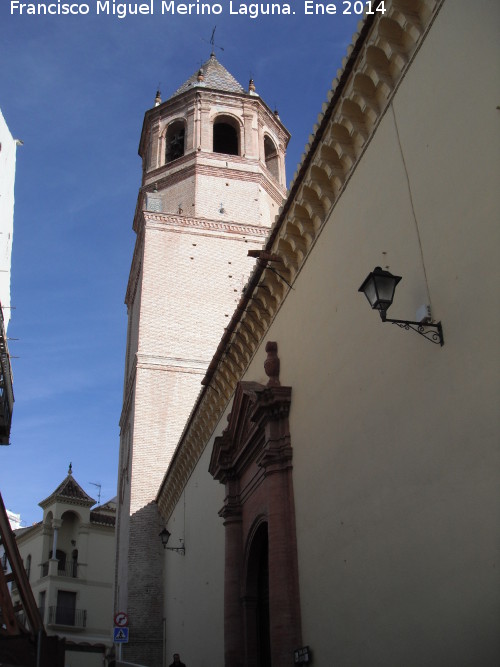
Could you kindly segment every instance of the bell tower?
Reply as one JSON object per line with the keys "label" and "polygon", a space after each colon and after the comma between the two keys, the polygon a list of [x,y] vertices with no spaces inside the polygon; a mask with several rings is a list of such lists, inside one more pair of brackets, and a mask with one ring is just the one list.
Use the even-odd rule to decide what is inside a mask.
{"label": "bell tower", "polygon": [[142,178],[133,225],[137,236],[125,299],[128,315],[128,327],[120,434],[115,611],[129,614],[130,642],[123,648],[126,660],[162,667],[162,547],[158,535],[162,528],[154,499],[201,386],[201,382],[254,263],[247,255],[249,249],[260,249],[286,192],[284,159],[289,134],[281,122],[257,94],[252,80],[246,91],[213,55],[164,103],[158,91],[154,107],[145,113],[139,148],[142,165]]}

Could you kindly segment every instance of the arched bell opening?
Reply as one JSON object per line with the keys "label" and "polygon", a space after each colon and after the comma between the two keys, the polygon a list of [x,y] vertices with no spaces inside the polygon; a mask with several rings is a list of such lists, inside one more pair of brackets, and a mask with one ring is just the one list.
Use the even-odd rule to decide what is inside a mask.
{"label": "arched bell opening", "polygon": [[185,151],[185,125],[183,121],[179,120],[169,124],[165,137],[165,162],[169,163],[183,156]]}
{"label": "arched bell opening", "polygon": [[272,139],[267,135],[264,138],[264,154],[266,167],[275,179],[279,182],[279,156],[277,148]]}
{"label": "arched bell opening", "polygon": [[213,127],[213,152],[217,153],[233,155],[240,155],[239,147],[240,143],[240,137],[239,126],[236,120],[229,116],[219,116],[214,120]]}

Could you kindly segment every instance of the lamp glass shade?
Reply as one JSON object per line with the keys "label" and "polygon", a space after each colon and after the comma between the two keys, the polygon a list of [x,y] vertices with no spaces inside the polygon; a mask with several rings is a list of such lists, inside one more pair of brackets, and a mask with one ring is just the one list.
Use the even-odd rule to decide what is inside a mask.
{"label": "lamp glass shade", "polygon": [[359,291],[364,293],[372,308],[384,312],[389,308],[393,301],[395,289],[401,278],[381,269],[381,267],[376,267],[367,277],[359,289]]}
{"label": "lamp glass shade", "polygon": [[165,528],[160,532],[159,536],[160,535],[163,546],[166,546],[169,540],[171,533]]}

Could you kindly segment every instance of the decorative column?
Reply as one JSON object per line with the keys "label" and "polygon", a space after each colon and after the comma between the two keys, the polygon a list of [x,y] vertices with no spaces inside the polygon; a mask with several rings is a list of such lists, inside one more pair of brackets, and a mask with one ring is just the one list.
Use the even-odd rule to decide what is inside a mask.
{"label": "decorative column", "polygon": [[62,524],[62,519],[53,519],[52,522],[53,533],[52,548],[52,556],[49,560],[49,575],[57,576],[58,574],[57,543],[58,545],[58,531]]}
{"label": "decorative column", "polygon": [[226,478],[226,484],[227,494],[224,506],[219,515],[224,519],[225,535],[225,570],[224,593],[224,638],[225,667],[243,667],[243,648],[241,606],[242,544],[242,514],[239,499],[239,483],[236,477],[229,473]]}
{"label": "decorative column", "polygon": [[266,434],[266,446],[258,462],[265,471],[268,502],[269,580],[270,629],[272,666],[284,666],[290,663],[291,648],[301,646],[300,611],[294,504],[292,480],[292,452],[289,441],[288,420],[284,420],[278,415],[272,415],[265,428]]}

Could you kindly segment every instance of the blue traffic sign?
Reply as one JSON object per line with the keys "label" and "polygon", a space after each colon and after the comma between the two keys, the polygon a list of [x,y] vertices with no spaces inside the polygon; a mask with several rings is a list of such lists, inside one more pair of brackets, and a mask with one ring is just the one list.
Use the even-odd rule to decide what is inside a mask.
{"label": "blue traffic sign", "polygon": [[114,627],[113,636],[113,643],[127,643],[129,640],[129,627]]}

